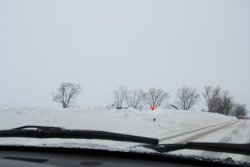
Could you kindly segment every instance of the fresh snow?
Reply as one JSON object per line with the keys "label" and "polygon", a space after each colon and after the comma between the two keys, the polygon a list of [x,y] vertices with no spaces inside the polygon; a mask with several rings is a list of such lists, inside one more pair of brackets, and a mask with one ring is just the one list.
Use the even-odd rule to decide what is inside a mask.
{"label": "fresh snow", "polygon": [[237,118],[213,113],[192,111],[172,110],[161,109],[152,111],[148,110],[140,111],[132,109],[115,110],[99,109],[47,109],[25,108],[17,109],[19,108],[0,108],[0,129],[9,129],[21,126],[28,125],[55,126],[71,129],[94,130],[99,130],[122,133],[134,135],[139,135],[149,137],[158,137],[162,135],[168,134],[201,127],[226,122]]}
{"label": "fresh snow", "polygon": [[[225,116],[220,114],[197,111],[170,110],[168,109],[157,109],[153,111],[149,110],[140,111],[133,109],[120,109],[122,110],[97,108],[83,109],[52,109],[30,108],[16,108],[2,107],[0,110],[0,129],[5,130],[27,125],[52,126],[61,127],[69,129],[94,130],[98,130],[112,132],[149,137],[160,138],[174,134],[222,123],[237,120],[235,117]],[[16,138],[0,138],[0,144],[5,145],[13,144],[16,145],[32,145],[55,146],[73,147],[94,148],[113,150],[123,149],[129,146],[133,146],[138,144],[123,142],[97,140],[75,139],[38,139]],[[204,136],[194,141],[214,142],[218,142],[222,139],[231,135],[230,126],[228,129],[217,131],[212,135]],[[247,129],[250,125],[239,132],[239,141],[243,143],[248,141],[250,137]],[[204,154],[202,152],[184,150],[175,153],[200,154]],[[149,150],[144,148],[138,148],[142,151]],[[236,138],[231,141],[237,142]],[[243,126],[240,122],[238,126]],[[236,134],[237,129],[234,129]],[[172,140],[170,141],[174,142],[176,141]]]}
{"label": "fresh snow", "polygon": [[21,126],[28,125],[55,126],[71,129],[92,130],[99,130],[113,132],[150,137],[157,137],[157,138],[174,133],[220,123],[226,122],[231,120],[235,120],[235,118],[218,114],[205,112],[190,111],[172,110],[160,109],[152,111],[148,110],[140,111],[132,109],[113,110],[103,109],[49,109],[27,108],[0,108],[0,129],[9,129]]}

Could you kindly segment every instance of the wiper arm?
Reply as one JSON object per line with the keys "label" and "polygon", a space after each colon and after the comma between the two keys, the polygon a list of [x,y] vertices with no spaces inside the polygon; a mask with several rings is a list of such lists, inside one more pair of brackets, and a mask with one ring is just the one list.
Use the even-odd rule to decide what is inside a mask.
{"label": "wiper arm", "polygon": [[184,149],[188,149],[201,150],[217,152],[232,153],[248,155],[250,155],[250,143],[244,144],[239,144],[221,143],[214,143],[196,142],[189,142],[185,144],[161,144],[153,146],[154,145],[144,145],[143,147],[151,149],[162,153],[167,152],[175,151]]}
{"label": "wiper arm", "polygon": [[102,131],[86,130],[71,130],[65,129],[58,127],[36,126],[23,126],[21,127],[20,127],[8,130],[0,130],[0,138],[3,137],[18,137],[39,138],[52,138],[83,139],[95,139],[110,140],[119,141],[134,142],[155,145],[159,143],[159,140],[157,139],[145,137],[129,135],[116,133]]}

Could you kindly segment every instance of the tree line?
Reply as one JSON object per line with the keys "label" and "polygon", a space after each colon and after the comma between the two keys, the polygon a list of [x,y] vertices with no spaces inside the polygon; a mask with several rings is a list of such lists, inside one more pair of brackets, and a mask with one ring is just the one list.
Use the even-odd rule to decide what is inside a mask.
{"label": "tree line", "polygon": [[144,108],[144,106],[157,108],[163,106],[171,105],[172,107],[176,109],[187,110],[191,109],[199,100],[199,95],[196,90],[196,89],[186,87],[186,86],[183,87],[177,91],[177,96],[176,100],[173,105],[168,103],[168,99],[170,98],[170,93],[163,90],[159,88],[151,88],[147,91],[145,92],[142,90],[135,89],[129,90],[123,85],[118,88],[118,89],[114,90],[113,102],[113,106],[117,109],[120,109],[126,107],[131,108],[140,109]]}
{"label": "tree line", "polygon": [[[161,107],[166,107],[175,109],[180,110],[190,110],[200,101],[203,96],[208,112],[217,113],[227,115],[235,116],[239,118],[242,116],[246,116],[247,112],[245,105],[235,102],[233,98],[230,94],[228,90],[223,90],[218,86],[214,88],[210,86],[206,86],[203,91],[201,97],[198,92],[197,89],[185,86],[177,90],[174,103],[169,103],[168,101],[170,97],[170,93],[163,90],[159,88],[151,88],[146,91],[139,89],[134,89],[130,90],[126,88],[127,87],[123,85],[113,91],[113,105],[116,109],[129,108],[133,108],[141,110],[150,107],[155,109]],[[67,82],[62,82],[56,92],[52,93],[52,100],[61,104],[63,108],[67,108],[74,107],[75,99],[80,95],[81,91],[81,86],[78,84]]]}
{"label": "tree line", "polygon": [[209,112],[218,113],[225,115],[229,115],[238,117],[239,118],[242,116],[246,116],[247,114],[247,110],[245,105],[235,102],[233,96],[231,95],[230,94],[228,90],[223,90],[218,86],[214,88],[210,86],[206,86],[204,89],[203,93],[202,93],[205,100],[205,102]]}
{"label": "tree line", "polygon": [[128,108],[133,108],[141,110],[146,107],[144,106],[150,107],[157,108],[162,106],[179,110],[190,110],[200,101],[203,96],[208,112],[217,113],[227,115],[235,116],[239,118],[242,116],[246,116],[247,114],[246,106],[242,104],[235,102],[233,98],[230,94],[228,90],[223,90],[218,86],[214,88],[210,86],[206,86],[203,91],[201,97],[198,92],[197,89],[184,86],[178,89],[176,93],[175,101],[173,103],[169,103],[168,100],[170,97],[170,93],[158,88],[151,88],[145,92],[142,90],[135,89],[129,90],[124,86],[120,86],[118,89],[114,90],[113,102],[113,106],[117,109],[121,109],[125,107]]}
{"label": "tree line", "polygon": [[147,91],[149,92],[143,92],[143,90],[136,90],[138,89],[128,90],[125,86],[121,86],[116,90],[114,90],[114,98],[113,107],[114,105],[116,109],[122,109],[124,106],[129,108],[142,109],[144,105],[145,104],[149,106],[150,107],[155,106],[153,107],[157,108],[165,104],[166,103],[168,98],[170,97],[168,92],[163,91],[165,90],[160,89],[152,88]]}

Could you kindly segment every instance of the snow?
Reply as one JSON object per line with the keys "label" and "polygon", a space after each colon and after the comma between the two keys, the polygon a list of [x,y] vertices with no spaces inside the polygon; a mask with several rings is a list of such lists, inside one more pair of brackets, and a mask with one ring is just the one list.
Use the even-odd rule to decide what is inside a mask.
{"label": "snow", "polygon": [[[237,120],[235,117],[220,115],[220,114],[196,111],[168,110],[170,109],[157,109],[153,111],[149,110],[140,111],[133,109],[124,109],[120,110],[112,109],[95,108],[83,109],[68,109],[16,108],[2,107],[0,110],[0,129],[3,130],[14,128],[27,125],[54,126],[70,129],[93,130],[99,130],[141,136],[158,138],[199,128],[227,122]],[[138,145],[133,143],[98,140],[74,139],[38,139],[16,138],[0,138],[0,144],[5,145],[31,145],[54,146],[74,147],[106,149],[111,150],[123,149]],[[225,137],[231,135],[231,130],[235,130],[239,136],[238,141],[242,143],[247,142],[250,138],[249,134],[244,133],[250,125],[238,132],[234,129],[229,127],[223,131],[218,131],[211,135],[204,136],[194,141],[214,142],[219,141]],[[202,155],[204,153],[197,151],[190,151],[182,150],[173,154],[181,152],[182,153]],[[148,149],[142,148],[135,149],[131,148],[134,151],[149,151]],[[237,143],[237,138],[233,140],[229,140]],[[240,122],[238,126],[243,126]]]}
{"label": "snow", "polygon": [[[0,129],[9,129],[21,126],[27,125],[56,126],[71,129],[94,130],[99,130],[113,132],[150,137],[154,137],[159,138],[165,135],[169,135],[203,126],[212,125],[236,119],[234,117],[224,116],[219,114],[203,112],[160,109],[152,111],[150,110],[139,111],[134,109],[112,110],[98,108],[96,109],[50,109],[28,108],[5,108],[0,108]],[[18,143],[24,139],[10,139],[8,142],[12,142],[14,140]],[[5,144],[6,140],[4,140]]]}
{"label": "snow", "polygon": [[163,109],[153,110],[155,111],[148,110],[140,111],[132,109],[117,110],[97,109],[49,109],[27,108],[0,108],[0,129],[8,129],[26,125],[56,126],[72,129],[99,130],[122,133],[134,135],[139,135],[149,137],[158,137],[167,133],[168,134],[185,130],[226,122],[232,120],[236,118],[213,113],[192,111],[170,110]]}
{"label": "snow", "polygon": [[[194,140],[193,142],[212,142],[231,143],[239,143],[237,144],[244,143],[249,143],[250,141],[250,134],[249,129],[250,125],[250,121],[242,120],[241,121],[214,132],[212,135],[205,135],[199,138]],[[250,157],[248,156],[243,156],[239,154],[220,153],[216,153],[207,151],[207,152],[198,151],[190,150],[182,150],[180,151],[176,151],[171,153],[176,154],[182,153],[180,154],[199,155],[209,157],[215,157],[223,159],[225,159],[229,157],[233,158],[234,160],[245,161],[249,161],[250,163]]]}

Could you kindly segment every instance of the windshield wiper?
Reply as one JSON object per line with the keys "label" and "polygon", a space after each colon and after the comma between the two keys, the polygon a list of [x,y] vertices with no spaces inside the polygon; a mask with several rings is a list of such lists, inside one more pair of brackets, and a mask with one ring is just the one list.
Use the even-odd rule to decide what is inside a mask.
{"label": "windshield wiper", "polygon": [[40,138],[56,138],[79,139],[93,139],[110,140],[119,141],[132,142],[148,144],[149,145],[142,145],[142,147],[151,149],[162,153],[180,150],[184,149],[188,149],[208,151],[231,153],[250,155],[250,143],[244,144],[217,143],[194,142],[190,142],[183,144],[159,144],[159,139],[137,136],[129,135],[117,133],[101,131],[87,130],[70,130],[58,127],[38,126],[24,126],[8,130],[0,130],[0,137],[17,137]]}
{"label": "windshield wiper", "polygon": [[21,127],[20,127],[8,130],[0,130],[0,138],[3,137],[18,137],[39,138],[57,138],[78,139],[97,139],[108,140],[121,141],[132,142],[143,143],[153,145],[159,144],[159,140],[157,139],[145,137],[129,135],[116,133],[102,131],[86,130],[71,130],[65,129],[58,127],[36,126],[23,126]]}
{"label": "windshield wiper", "polygon": [[250,155],[250,143],[244,144],[240,144],[222,143],[215,143],[197,142],[187,142],[189,143],[181,144],[168,144],[150,145],[143,145],[143,147],[151,149],[159,152],[162,153],[180,150],[185,149],[189,149],[207,151],[219,152],[230,153],[234,153],[239,154]]}

